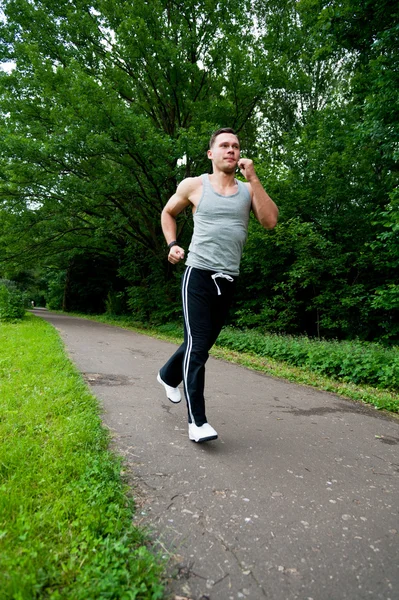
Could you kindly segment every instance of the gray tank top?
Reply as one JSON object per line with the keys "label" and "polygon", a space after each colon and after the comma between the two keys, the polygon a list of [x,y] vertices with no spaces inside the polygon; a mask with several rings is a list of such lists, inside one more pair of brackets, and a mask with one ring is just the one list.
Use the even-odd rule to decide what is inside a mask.
{"label": "gray tank top", "polygon": [[201,175],[203,187],[202,195],[194,215],[194,231],[186,261],[186,265],[202,269],[220,272],[234,276],[238,275],[242,252],[247,238],[248,224],[251,207],[251,199],[249,191],[244,183],[238,181],[238,190],[234,195],[224,196],[219,194],[213,189],[208,174]]}

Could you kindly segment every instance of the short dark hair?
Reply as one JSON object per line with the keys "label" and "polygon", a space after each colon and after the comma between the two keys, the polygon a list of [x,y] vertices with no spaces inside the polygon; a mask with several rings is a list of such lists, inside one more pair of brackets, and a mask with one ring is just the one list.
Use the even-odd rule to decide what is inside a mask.
{"label": "short dark hair", "polygon": [[234,129],[230,128],[222,128],[217,130],[212,134],[212,135],[210,139],[209,146],[209,148],[212,148],[213,145],[217,136],[221,134],[226,133],[232,134],[238,137]]}

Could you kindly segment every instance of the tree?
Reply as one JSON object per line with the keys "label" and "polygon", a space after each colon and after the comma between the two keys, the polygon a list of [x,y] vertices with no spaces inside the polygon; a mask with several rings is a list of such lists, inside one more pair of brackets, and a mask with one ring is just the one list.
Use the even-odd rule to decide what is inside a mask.
{"label": "tree", "polygon": [[[392,41],[397,34],[397,10],[391,7],[388,17],[382,18],[383,6],[361,14],[354,2],[327,3],[314,0],[288,1],[282,3],[270,1],[258,6],[265,26],[265,50],[273,49],[274,61],[281,76],[278,94],[266,100],[272,120],[264,120],[265,144],[272,142],[272,153],[260,152],[261,171],[268,183],[268,189],[278,200],[282,230],[271,236],[261,255],[265,279],[256,284],[267,310],[259,308],[260,298],[251,300],[250,307],[258,306],[256,314],[251,316],[240,308],[240,321],[262,323],[268,328],[295,332],[372,339],[382,334],[383,306],[372,300],[375,288],[381,293],[381,286],[387,277],[386,264],[376,260],[371,248],[376,239],[380,239],[383,224],[378,215],[385,215],[391,191],[398,183],[397,165],[393,161],[398,132],[397,114],[390,111],[391,103],[385,102],[385,118],[391,132],[383,123],[379,90],[396,96],[398,87],[391,85],[397,78],[397,60]],[[338,23],[343,15],[356,28],[356,23],[372,16],[373,23],[359,29],[357,43],[338,34]],[[313,240],[314,249],[307,247],[308,256],[297,252],[296,235],[301,229],[307,240]],[[287,252],[281,247],[280,233],[284,238]],[[250,259],[243,264],[252,272]],[[391,301],[394,288],[389,288]],[[320,255],[320,261],[310,259]]]}
{"label": "tree", "polygon": [[[398,130],[397,60],[398,8],[385,0],[226,0],[178,0],[70,2],[5,0],[6,21],[1,27],[2,57],[16,61],[16,70],[0,77],[1,136],[5,140],[0,150],[0,249],[13,279],[21,263],[49,268],[53,299],[60,298],[59,281],[74,282],[82,292],[86,273],[100,262],[113,268],[101,286],[102,306],[118,301],[142,320],[174,318],[178,311],[178,278],[167,262],[158,214],[180,179],[208,170],[205,150],[211,131],[219,126],[233,126],[240,134],[244,154],[254,158],[262,181],[280,208],[280,224],[271,234],[258,230],[254,222],[243,263],[243,281],[237,301],[237,323],[279,330],[325,336],[379,338],[396,319],[395,238],[391,206],[396,206]],[[190,214],[180,215],[178,238],[186,247],[192,229]],[[55,268],[66,275],[53,277]],[[80,297],[91,297],[88,288]]]}
{"label": "tree", "polygon": [[[245,2],[237,0],[176,2],[168,0],[127,2],[104,0],[94,3],[80,2],[61,3],[50,0],[35,2],[6,0],[3,7],[7,18],[1,29],[3,59],[16,60],[16,69],[10,74],[2,74],[0,108],[3,115],[2,134],[0,198],[2,209],[13,223],[2,236],[8,260],[37,260],[58,254],[75,256],[85,252],[120,256],[133,254],[143,276],[149,276],[153,268],[140,255],[150,255],[164,278],[168,273],[159,221],[161,209],[181,178],[204,168],[206,161],[204,150],[211,131],[219,125],[228,124],[242,133],[244,140],[250,140],[254,130],[256,104],[269,82],[259,79],[259,66],[251,52],[254,42],[251,25],[245,16]],[[180,227],[184,231],[187,219],[183,215]],[[123,271],[130,278],[126,264]]]}

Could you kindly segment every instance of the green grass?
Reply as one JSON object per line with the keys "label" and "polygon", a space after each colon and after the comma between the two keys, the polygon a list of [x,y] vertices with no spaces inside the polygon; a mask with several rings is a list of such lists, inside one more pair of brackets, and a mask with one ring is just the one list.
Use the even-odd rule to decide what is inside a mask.
{"label": "green grass", "polygon": [[[109,451],[109,435],[102,425],[97,400],[89,391],[81,376],[66,356],[61,340],[55,330],[45,322],[32,316],[28,316],[18,323],[0,324],[0,600],[51,599],[93,600],[98,598],[152,600],[163,599],[162,562],[151,550],[144,533],[132,525],[134,506],[127,487],[123,480],[121,460]],[[377,408],[399,413],[399,395],[395,392],[333,379],[303,366],[295,366],[261,355],[254,350],[243,351],[255,342],[244,341],[236,333],[226,330],[212,351],[212,355],[271,375],[339,394],[345,397],[372,404]],[[179,343],[182,338],[182,326],[171,324],[156,327],[146,327],[129,319],[104,316],[85,317],[131,329],[157,338]],[[241,350],[228,348],[228,344],[240,346]],[[297,355],[303,354],[303,348],[298,347]]]}
{"label": "green grass", "polygon": [[295,367],[291,365],[268,358],[257,356],[252,353],[239,352],[216,346],[212,349],[211,353],[214,357],[233,362],[254,370],[298,384],[310,386],[320,390],[334,393],[340,395],[345,398],[373,405],[377,410],[384,410],[394,413],[399,413],[399,395],[396,393],[374,388],[370,386],[353,384],[349,382],[340,382],[300,367]]}
{"label": "green grass", "polygon": [[161,561],[151,552],[143,533],[132,525],[133,506],[121,474],[122,463],[109,449],[109,436],[101,423],[98,402],[90,393],[82,378],[66,356],[56,330],[42,320],[29,315],[17,324],[0,324],[0,598],[17,600],[48,599],[157,599],[163,598]]}
{"label": "green grass", "polygon": [[[256,332],[242,332],[225,328],[222,332],[210,354],[215,357],[255,370],[299,384],[312,386],[318,389],[338,394],[346,398],[373,405],[377,409],[399,414],[399,395],[397,391],[347,380],[352,373],[354,378],[366,372],[369,364],[371,373],[377,371],[380,382],[392,374],[397,377],[399,361],[398,348],[388,351],[376,345],[351,342],[320,342],[306,338],[294,338],[290,336],[261,336]],[[182,342],[183,326],[173,323],[157,326],[146,326],[127,317],[114,317],[107,315],[95,315],[90,316],[74,313],[78,316],[109,324],[127,328],[160,339],[177,343]],[[302,359],[302,364],[295,364],[269,356],[272,352],[279,354],[299,363],[298,357],[309,356],[313,364]],[[323,365],[333,373],[337,363],[343,372],[343,378],[331,377],[322,372]],[[373,366],[379,361],[383,368]],[[264,347],[269,343],[269,349]]]}
{"label": "green grass", "polygon": [[227,327],[221,333],[217,341],[217,345],[230,349],[252,353],[257,356],[272,358],[297,367],[302,367],[307,370],[330,378],[337,381],[370,386],[378,389],[399,392],[399,348],[387,348],[375,343],[356,341],[320,340],[309,338],[305,336],[295,336],[276,334],[267,334],[254,330],[239,330]]}

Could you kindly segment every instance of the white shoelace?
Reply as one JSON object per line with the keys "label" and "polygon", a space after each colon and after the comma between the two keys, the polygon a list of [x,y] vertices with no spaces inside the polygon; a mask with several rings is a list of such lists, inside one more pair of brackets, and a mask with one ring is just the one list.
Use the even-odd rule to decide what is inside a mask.
{"label": "white shoelace", "polygon": [[217,278],[223,278],[228,280],[228,281],[232,282],[235,280],[230,276],[221,272],[217,272],[211,276],[214,281],[215,284],[217,289],[218,295],[221,295],[221,292],[219,287],[216,281]]}

